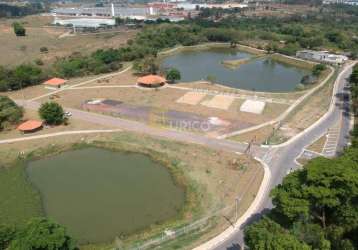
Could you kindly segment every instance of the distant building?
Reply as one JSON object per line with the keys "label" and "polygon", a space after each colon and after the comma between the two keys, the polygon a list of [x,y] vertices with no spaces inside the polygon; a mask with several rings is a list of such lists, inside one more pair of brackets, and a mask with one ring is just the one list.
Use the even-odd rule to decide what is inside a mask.
{"label": "distant building", "polygon": [[[111,5],[107,7],[88,7],[60,8],[56,8],[51,12],[56,15],[77,16],[86,16],[97,17],[95,16],[102,17],[100,16],[107,17],[111,17],[132,18],[133,16],[140,17],[144,17],[150,14],[150,9],[147,7],[120,7]],[[154,12],[156,10],[151,10]]]}
{"label": "distant building", "polygon": [[296,57],[298,57],[304,59],[316,61],[325,63],[338,65],[342,64],[349,59],[348,58],[347,56],[341,55],[331,54],[326,51],[321,51],[305,50],[301,50],[303,51],[299,51],[296,53]]}

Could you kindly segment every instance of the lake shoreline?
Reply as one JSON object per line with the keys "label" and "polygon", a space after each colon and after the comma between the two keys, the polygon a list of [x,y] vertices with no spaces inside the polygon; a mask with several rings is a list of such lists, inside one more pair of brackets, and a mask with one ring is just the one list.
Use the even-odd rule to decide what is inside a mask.
{"label": "lake shoreline", "polygon": [[[38,216],[48,216],[45,211],[44,207],[44,203],[41,191],[36,186],[29,178],[27,170],[29,162],[46,159],[68,152],[91,148],[96,148],[126,154],[140,154],[150,158],[153,162],[158,164],[166,169],[175,185],[184,191],[184,203],[181,207],[176,216],[157,223],[146,226],[145,229],[139,229],[125,236],[122,240],[126,241],[139,240],[143,235],[147,236],[161,230],[166,227],[172,227],[176,225],[184,223],[184,219],[188,214],[193,213],[198,214],[200,211],[195,211],[195,207],[200,207],[195,188],[187,177],[185,177],[183,172],[172,164],[169,156],[166,156],[154,151],[150,152],[146,150],[142,150],[135,151],[122,148],[120,144],[114,145],[109,145],[105,142],[96,142],[88,143],[81,142],[69,144],[63,147],[56,147],[40,148],[23,155],[21,159],[15,160],[11,165],[10,163],[8,168],[19,167],[24,174],[25,182],[30,185],[34,192],[40,197],[39,204],[38,204],[41,210]],[[80,245],[84,246],[88,245],[111,245],[113,241],[108,242],[90,242]]]}

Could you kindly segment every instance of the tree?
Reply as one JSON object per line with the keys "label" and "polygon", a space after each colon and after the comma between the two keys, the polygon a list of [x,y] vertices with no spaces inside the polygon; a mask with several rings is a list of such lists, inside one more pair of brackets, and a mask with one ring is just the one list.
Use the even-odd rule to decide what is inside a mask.
{"label": "tree", "polygon": [[134,70],[138,73],[143,74],[156,74],[157,70],[158,72],[159,67],[156,60],[153,56],[148,56],[143,59],[139,60],[136,60],[133,65]]}
{"label": "tree", "polygon": [[15,124],[19,122],[23,115],[23,109],[20,107],[13,101],[8,97],[6,96],[0,96],[0,130],[5,128],[9,126],[10,125]]}
{"label": "tree", "polygon": [[52,250],[73,250],[78,249],[74,241],[67,233],[65,228],[45,218],[34,218],[29,221],[25,227],[18,232],[14,240],[10,244],[9,249],[24,250],[45,250],[43,249]]}
{"label": "tree", "polygon": [[0,250],[7,249],[11,241],[15,238],[15,234],[16,234],[15,228],[12,227],[7,225],[0,225]]}
{"label": "tree", "polygon": [[326,65],[322,64],[316,64],[312,69],[312,74],[317,77],[320,76],[321,73],[327,68]]}
{"label": "tree", "polygon": [[245,230],[245,243],[249,248],[251,250],[310,250],[311,248],[307,245],[300,241],[274,221],[266,217],[265,217],[259,221],[249,226]]}
{"label": "tree", "polygon": [[46,123],[52,125],[57,125],[62,124],[65,120],[64,112],[63,109],[58,103],[54,102],[47,102],[42,104],[39,110],[39,114],[42,119],[45,120]]}
{"label": "tree", "polygon": [[166,79],[170,82],[174,83],[176,81],[181,79],[181,74],[179,70],[174,68],[169,69],[166,73]]}
{"label": "tree", "polygon": [[16,35],[17,36],[25,36],[26,34],[26,30],[23,26],[23,25],[18,22],[14,22],[13,25],[14,32]]}

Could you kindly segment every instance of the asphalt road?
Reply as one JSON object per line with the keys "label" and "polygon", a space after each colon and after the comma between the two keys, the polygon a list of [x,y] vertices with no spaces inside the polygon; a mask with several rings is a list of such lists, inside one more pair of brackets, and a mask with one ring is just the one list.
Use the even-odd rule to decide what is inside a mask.
{"label": "asphalt road", "polygon": [[[304,148],[326,133],[329,128],[334,126],[339,121],[341,126],[337,150],[342,150],[349,140],[349,126],[350,122],[349,115],[349,97],[346,86],[347,84],[346,78],[351,74],[351,66],[342,76],[339,81],[337,87],[333,100],[334,104],[332,112],[325,116],[315,125],[290,142],[282,146],[267,148],[257,146],[253,146],[251,150],[252,155],[262,159],[270,168],[272,178],[271,178],[269,187],[265,192],[264,198],[260,203],[256,212],[247,223],[248,223],[262,215],[266,210],[272,207],[271,201],[269,197],[270,190],[280,183],[285,176],[291,171],[299,167],[294,161],[300,154]],[[194,143],[204,145],[212,148],[243,153],[247,148],[247,144],[226,140],[206,137],[206,136],[183,131],[164,129],[149,123],[147,124],[94,113],[84,111],[76,109],[66,108],[66,111],[70,111],[74,118],[90,122],[119,128],[125,130],[161,138],[171,139],[188,143]],[[215,248],[217,250],[232,250],[240,249],[243,242],[242,228],[246,225],[244,224],[236,233]],[[40,103],[34,101],[26,101],[26,108],[38,109]],[[21,100],[16,102],[23,104]]]}
{"label": "asphalt road", "polygon": [[351,73],[351,67],[346,71],[345,71],[339,81],[334,98],[334,107],[332,112],[326,116],[312,129],[303,134],[290,143],[282,147],[270,148],[263,160],[269,165],[272,176],[270,183],[270,187],[265,194],[265,198],[261,203],[255,214],[251,218],[251,219],[238,230],[237,233],[216,247],[215,250],[236,250],[243,249],[243,230],[244,226],[251,222],[256,220],[272,207],[271,199],[269,197],[269,190],[281,183],[283,178],[292,170],[298,169],[300,167],[295,163],[295,159],[299,156],[303,149],[314,142],[318,138],[324,135],[330,127],[332,127],[339,121],[341,125],[337,150],[337,154],[346,146],[349,141],[349,130],[350,126],[349,107],[349,96],[347,79]]}

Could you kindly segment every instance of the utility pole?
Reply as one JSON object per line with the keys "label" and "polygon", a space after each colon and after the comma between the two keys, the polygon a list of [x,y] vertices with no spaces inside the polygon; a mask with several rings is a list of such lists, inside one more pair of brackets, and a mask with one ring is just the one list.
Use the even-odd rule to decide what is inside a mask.
{"label": "utility pole", "polygon": [[237,221],[238,217],[238,211],[239,203],[241,199],[242,198],[238,197],[236,198],[235,199],[235,223]]}

